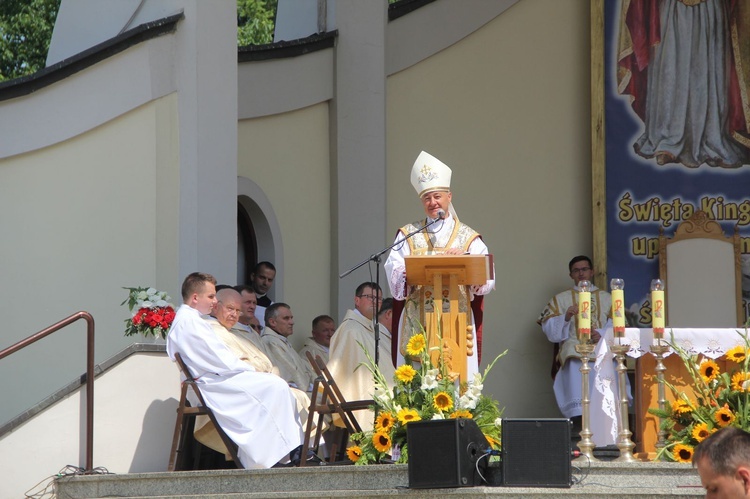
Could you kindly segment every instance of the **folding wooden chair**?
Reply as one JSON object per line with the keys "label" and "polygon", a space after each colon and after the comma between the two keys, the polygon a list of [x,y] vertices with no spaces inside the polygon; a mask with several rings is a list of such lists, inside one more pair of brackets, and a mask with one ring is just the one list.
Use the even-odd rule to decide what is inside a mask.
{"label": "folding wooden chair", "polygon": [[[179,368],[185,378],[181,385],[181,394],[177,412],[177,416],[168,469],[170,471],[175,471],[183,468],[178,465],[178,456],[185,452],[185,445],[190,436],[188,431],[193,425],[187,424],[189,419],[202,415],[208,416],[237,467],[241,469],[242,465],[238,457],[238,447],[223,431],[217,421],[213,412],[206,404],[200,391],[199,386],[190,370],[184,362],[180,354],[176,352],[175,359]],[[187,397],[187,392],[190,387],[198,400],[198,405],[194,407],[190,406]]]}
{"label": "folding wooden chair", "polygon": [[[317,376],[313,384],[311,402],[308,413],[308,419],[303,443],[302,456],[306,456],[310,448],[313,421],[316,413],[318,415],[313,448],[318,448],[320,442],[322,425],[325,415],[339,415],[344,425],[344,432],[340,444],[340,448],[334,443],[329,461],[333,463],[339,450],[341,455],[339,460],[343,460],[347,441],[350,434],[362,431],[352,411],[367,409],[374,404],[373,400],[346,401],[324,362],[320,356],[313,357],[309,351],[305,353]],[[300,467],[305,466],[305,460],[301,460]]]}

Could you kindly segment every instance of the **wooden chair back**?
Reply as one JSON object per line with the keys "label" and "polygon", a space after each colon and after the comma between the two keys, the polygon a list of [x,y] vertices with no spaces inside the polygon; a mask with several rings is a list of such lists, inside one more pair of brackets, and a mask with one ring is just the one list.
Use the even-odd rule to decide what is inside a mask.
{"label": "wooden chair back", "polygon": [[[313,357],[309,351],[305,353],[316,375],[314,382],[303,446],[302,455],[306,456],[309,449],[319,447],[323,420],[326,415],[337,415],[344,424],[344,433],[339,447],[334,444],[331,454],[330,461],[334,461],[339,450],[343,457],[348,437],[351,433],[362,432],[361,427],[353,413],[355,411],[367,409],[374,404],[374,400],[367,400],[347,401],[342,394],[329,370],[320,356]],[[313,446],[311,446],[312,424],[317,413],[317,423]],[[303,459],[300,465],[304,467],[305,463]]]}

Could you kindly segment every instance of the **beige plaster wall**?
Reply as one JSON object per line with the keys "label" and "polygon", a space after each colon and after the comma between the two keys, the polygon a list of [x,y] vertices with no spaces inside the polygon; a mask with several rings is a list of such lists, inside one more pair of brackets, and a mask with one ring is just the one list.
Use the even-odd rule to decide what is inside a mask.
{"label": "beige plaster wall", "polygon": [[422,148],[453,167],[453,199],[459,218],[481,232],[495,258],[497,289],[485,301],[485,340],[483,366],[506,348],[510,353],[496,366],[486,387],[506,406],[506,417],[559,417],[549,375],[552,347],[535,322],[549,297],[570,284],[566,262],[576,254],[591,252],[591,209],[589,69],[589,1],[523,0],[465,39],[414,66],[389,77],[387,90],[388,186],[388,226],[394,234],[398,227],[423,215],[422,208],[409,182],[410,167]]}
{"label": "beige plaster wall", "polygon": [[[134,340],[123,336],[127,309],[119,304],[128,296],[123,286],[154,286],[169,292],[177,304],[179,287],[175,259],[177,218],[178,156],[175,136],[176,96],[171,95],[140,107],[86,133],[55,145],[0,161],[0,227],[3,233],[0,246],[3,274],[0,298],[4,318],[0,346],[4,348],[80,310],[92,312],[96,326],[96,362],[104,361]],[[5,422],[85,371],[85,322],[79,322],[3,360],[0,364],[0,377],[23,382],[6,383],[1,392],[0,422]]]}
{"label": "beige plaster wall", "polygon": [[276,292],[276,301],[288,302],[295,317],[295,332],[291,340],[299,348],[310,333],[312,319],[319,314],[332,314],[329,290],[333,284],[331,280],[331,179],[329,149],[329,126],[328,103],[323,103],[292,112],[240,121],[238,125],[238,175],[250,179],[260,187],[270,201],[280,229],[283,246],[283,260],[274,262],[277,267],[277,280],[283,280],[283,296]]}
{"label": "beige plaster wall", "polygon": [[[109,472],[118,474],[163,471],[167,470],[180,390],[178,370],[165,353],[139,353],[130,356],[98,377],[95,382],[93,467],[105,467]],[[85,389],[79,389],[48,408],[12,432],[0,437],[0,464],[7,473],[0,490],[2,499],[25,497],[24,492],[39,493],[55,474],[67,465],[84,466],[86,445],[85,426]]]}

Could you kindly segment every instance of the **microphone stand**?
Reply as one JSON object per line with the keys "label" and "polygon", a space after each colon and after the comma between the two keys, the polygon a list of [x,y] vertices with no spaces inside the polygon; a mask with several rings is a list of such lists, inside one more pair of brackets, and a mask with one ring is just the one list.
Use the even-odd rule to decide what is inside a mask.
{"label": "microphone stand", "polygon": [[[397,240],[391,245],[372,255],[355,266],[339,275],[340,280],[371,261],[375,262],[376,266],[376,284],[379,288],[373,291],[377,294],[380,287],[380,277],[379,268],[380,270],[381,257],[384,253],[397,246],[404,243],[410,238],[426,229],[439,221],[444,221],[445,214],[441,209],[436,219],[429,221],[417,229],[407,234],[403,237]],[[380,331],[378,317],[377,296],[373,299],[374,311],[372,319],[375,341],[375,365],[379,367],[379,353]]]}

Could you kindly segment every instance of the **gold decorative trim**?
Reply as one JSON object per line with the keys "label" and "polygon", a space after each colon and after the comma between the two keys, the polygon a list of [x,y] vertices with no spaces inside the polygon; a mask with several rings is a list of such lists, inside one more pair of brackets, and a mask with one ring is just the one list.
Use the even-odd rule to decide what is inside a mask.
{"label": "gold decorative trim", "polygon": [[732,138],[739,143],[748,148],[750,148],[750,138],[747,137],[737,132],[733,132],[732,134]]}
{"label": "gold decorative trim", "polygon": [[705,211],[700,210],[695,212],[691,217],[679,224],[670,242],[672,242],[677,239],[686,239],[699,237],[702,238],[714,238],[728,241],[732,239],[724,236],[724,232],[719,223],[711,219]]}
{"label": "gold decorative trim", "polygon": [[684,4],[685,6],[692,7],[700,4],[705,2],[707,0],[678,0],[679,2]]}

